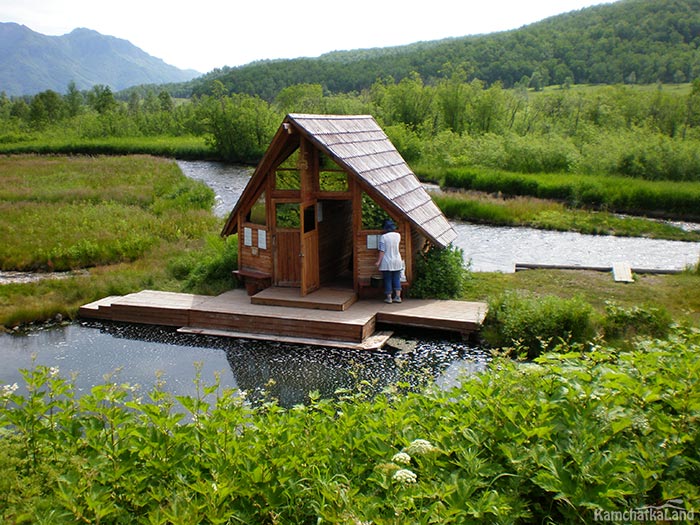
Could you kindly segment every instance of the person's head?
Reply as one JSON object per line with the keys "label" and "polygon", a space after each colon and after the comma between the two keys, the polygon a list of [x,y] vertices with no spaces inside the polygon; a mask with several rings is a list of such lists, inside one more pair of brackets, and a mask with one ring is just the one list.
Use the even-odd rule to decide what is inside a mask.
{"label": "person's head", "polygon": [[387,232],[395,231],[396,230],[396,226],[394,222],[390,219],[386,219],[383,224],[383,230]]}

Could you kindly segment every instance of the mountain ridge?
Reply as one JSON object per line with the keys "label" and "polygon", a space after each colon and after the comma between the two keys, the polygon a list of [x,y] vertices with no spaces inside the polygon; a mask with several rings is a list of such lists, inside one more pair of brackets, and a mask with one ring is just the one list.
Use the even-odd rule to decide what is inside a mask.
{"label": "mountain ridge", "polygon": [[189,81],[202,74],[192,70],[182,70],[150,55],[126,40],[85,28],[77,28],[69,33],[58,36],[43,35],[23,25],[12,22],[0,22],[0,91],[9,96],[31,95],[47,90],[64,92],[70,83],[74,81],[78,90],[87,90],[96,85],[105,85],[116,91],[143,84],[164,84]]}

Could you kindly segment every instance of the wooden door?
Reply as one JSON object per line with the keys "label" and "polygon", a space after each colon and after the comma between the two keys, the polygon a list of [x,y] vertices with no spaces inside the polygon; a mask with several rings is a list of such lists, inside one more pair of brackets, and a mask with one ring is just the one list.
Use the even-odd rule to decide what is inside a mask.
{"label": "wooden door", "polygon": [[301,279],[300,258],[301,249],[300,244],[300,235],[299,231],[280,230],[276,232],[275,236],[274,253],[275,268],[274,277],[274,284],[278,286],[295,287],[300,286]]}
{"label": "wooden door", "polygon": [[275,211],[274,216],[273,248],[274,270],[273,283],[277,286],[298,287],[301,283],[301,244],[300,240],[301,232],[300,203],[284,201],[279,202],[275,201],[274,206]]}
{"label": "wooden door", "polygon": [[305,295],[319,288],[320,284],[319,260],[318,245],[319,247],[316,207],[316,201],[310,201],[302,205],[301,216],[301,296]]}

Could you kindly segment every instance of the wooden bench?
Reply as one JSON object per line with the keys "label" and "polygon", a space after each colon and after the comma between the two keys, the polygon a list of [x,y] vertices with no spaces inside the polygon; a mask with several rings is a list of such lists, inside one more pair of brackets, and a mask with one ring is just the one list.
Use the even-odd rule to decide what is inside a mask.
{"label": "wooden bench", "polygon": [[251,296],[271,286],[271,275],[267,273],[256,270],[248,269],[239,269],[232,272],[236,277],[244,282],[247,294]]}

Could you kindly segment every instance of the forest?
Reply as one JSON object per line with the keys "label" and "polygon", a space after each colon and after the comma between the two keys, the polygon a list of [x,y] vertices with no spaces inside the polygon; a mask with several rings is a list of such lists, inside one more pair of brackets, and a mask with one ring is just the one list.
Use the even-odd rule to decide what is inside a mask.
{"label": "forest", "polygon": [[28,99],[0,97],[0,151],[7,153],[58,151],[93,152],[97,146],[109,154],[110,143],[116,150],[119,140],[147,146],[157,137],[173,144],[187,144],[192,150],[173,151],[174,156],[212,157],[227,161],[256,163],[286,112],[354,114],[373,114],[408,162],[419,171],[433,172],[455,167],[481,167],[523,173],[555,173],[620,175],[651,180],[696,181],[700,178],[699,142],[700,138],[700,80],[680,86],[659,84],[651,86],[573,86],[536,91],[524,88],[506,89],[499,83],[489,86],[481,80],[467,80],[465,70],[454,67],[450,75],[429,86],[417,72],[400,81],[377,80],[369,89],[358,94],[327,94],[319,84],[300,84],[284,88],[271,103],[252,95],[228,94],[222,83],[215,81],[215,94],[174,100],[167,91],[148,91],[143,97],[133,90],[125,102],[104,86],[96,86],[86,94],[69,85],[65,95],[48,90]]}
{"label": "forest", "polygon": [[417,72],[427,84],[433,84],[445,77],[445,64],[454,64],[466,70],[468,80],[479,79],[488,86],[500,82],[504,88],[521,87],[541,88],[573,84],[643,84],[688,82],[700,75],[700,59],[697,50],[700,39],[700,0],[620,0],[610,4],[605,4],[563,14],[511,31],[415,43],[407,46],[332,52],[315,58],[261,61],[234,68],[222,68],[187,83],[172,85],[172,96],[212,94],[212,80],[219,80],[229,92],[256,95],[271,102],[283,88],[300,83],[320,84],[329,93],[360,92],[368,88],[379,78],[401,80]]}

